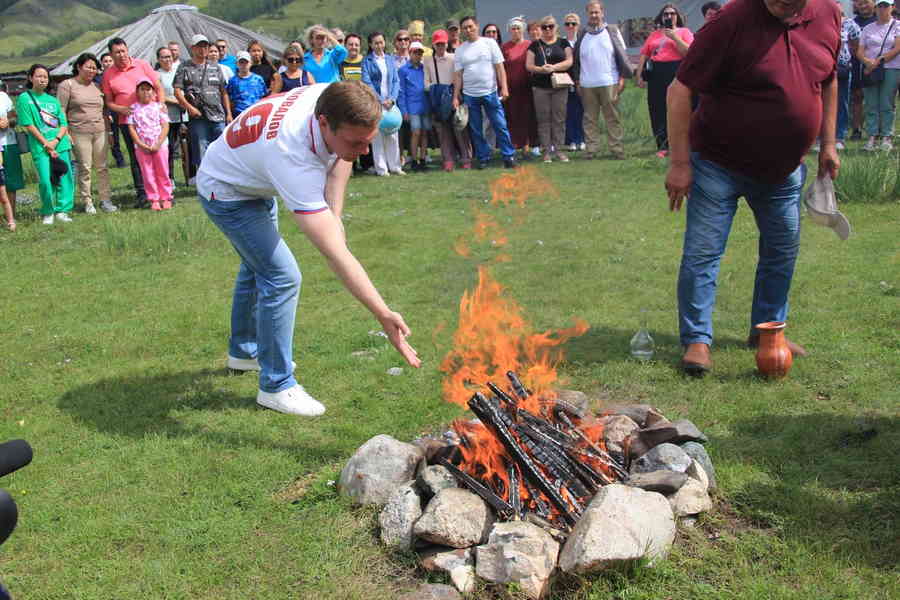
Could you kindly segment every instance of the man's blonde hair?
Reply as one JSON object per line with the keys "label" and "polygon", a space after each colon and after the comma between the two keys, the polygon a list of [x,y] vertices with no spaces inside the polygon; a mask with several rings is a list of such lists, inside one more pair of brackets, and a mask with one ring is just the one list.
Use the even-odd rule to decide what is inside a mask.
{"label": "man's blonde hair", "polygon": [[375,127],[380,121],[382,117],[382,106],[372,88],[360,81],[348,80],[330,84],[318,98],[315,109],[315,115],[325,117],[331,130],[336,131],[343,125],[369,127]]}

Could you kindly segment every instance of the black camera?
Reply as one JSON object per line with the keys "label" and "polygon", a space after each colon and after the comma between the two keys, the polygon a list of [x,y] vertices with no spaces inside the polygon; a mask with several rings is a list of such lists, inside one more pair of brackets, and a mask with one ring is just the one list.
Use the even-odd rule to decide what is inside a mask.
{"label": "black camera", "polygon": [[674,21],[672,17],[664,17],[662,21],[663,28],[672,29],[674,25]]}

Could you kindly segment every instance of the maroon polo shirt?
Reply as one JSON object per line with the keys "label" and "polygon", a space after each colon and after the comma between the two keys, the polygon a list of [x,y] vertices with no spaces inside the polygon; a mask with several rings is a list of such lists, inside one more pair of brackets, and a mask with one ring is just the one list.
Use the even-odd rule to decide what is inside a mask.
{"label": "maroon polo shirt", "polygon": [[690,126],[690,147],[704,158],[743,175],[768,183],[779,183],[797,168],[820,131],[823,109],[821,94],[822,86],[834,77],[840,41],[841,14],[834,0],[809,0],[801,14],[784,23],[770,14],[762,0],[732,0],[698,31],[677,73],[678,80],[700,95],[699,107],[692,115]]}

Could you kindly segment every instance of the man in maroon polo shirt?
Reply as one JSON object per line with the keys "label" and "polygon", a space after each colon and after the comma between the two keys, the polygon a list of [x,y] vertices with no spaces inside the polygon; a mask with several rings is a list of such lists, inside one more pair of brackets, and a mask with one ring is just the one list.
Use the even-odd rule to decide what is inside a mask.
{"label": "man in maroon polo shirt", "polygon": [[132,111],[131,106],[137,102],[136,87],[140,80],[147,79],[154,83],[158,99],[165,98],[164,90],[157,74],[147,61],[131,57],[126,42],[120,38],[114,38],[108,42],[108,48],[114,63],[103,72],[102,89],[107,106],[123,129],[125,143],[129,156],[132,176],[136,194],[136,207],[141,209],[146,203],[146,195],[139,167],[135,156],[134,142],[128,133],[127,120]]}
{"label": "man in maroon polo shirt", "polygon": [[[839,161],[835,147],[837,100],[836,62],[840,42],[841,14],[834,0],[732,0],[699,30],[668,92],[670,165],[666,180],[670,210],[678,211],[687,197],[686,231],[678,284],[680,341],[685,349],[680,366],[689,374],[702,377],[711,367],[712,320],[718,272],[739,197],[745,197],[755,217],[759,232],[759,252],[750,322],[750,345],[758,341],[753,325],[787,319],[788,294],[799,247],[800,198],[806,174],[802,159],[818,135],[821,139],[818,175],[837,177]],[[691,114],[691,94],[699,94],[699,108]],[[790,343],[794,355],[805,355],[803,347]]]}

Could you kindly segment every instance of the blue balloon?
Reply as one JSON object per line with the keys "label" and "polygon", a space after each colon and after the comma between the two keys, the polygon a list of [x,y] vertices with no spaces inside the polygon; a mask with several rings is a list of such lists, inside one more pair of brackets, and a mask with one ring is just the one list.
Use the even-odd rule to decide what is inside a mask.
{"label": "blue balloon", "polygon": [[384,110],[382,118],[379,125],[380,131],[385,134],[389,135],[399,131],[403,121],[402,115],[398,107],[395,105],[389,110]]}

